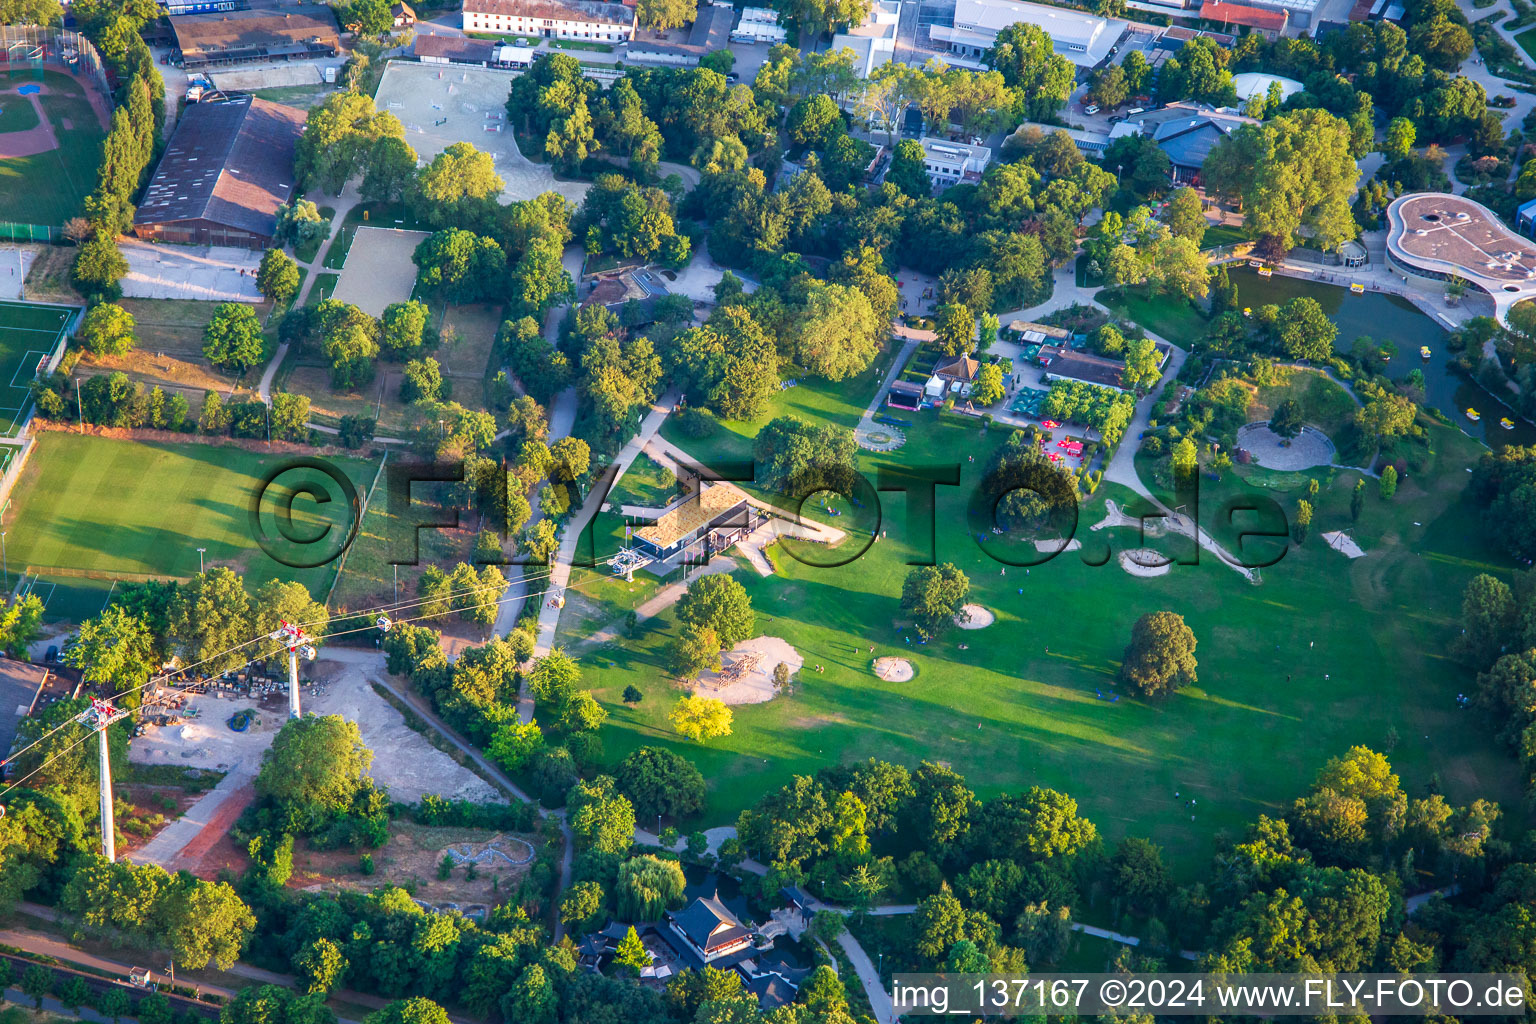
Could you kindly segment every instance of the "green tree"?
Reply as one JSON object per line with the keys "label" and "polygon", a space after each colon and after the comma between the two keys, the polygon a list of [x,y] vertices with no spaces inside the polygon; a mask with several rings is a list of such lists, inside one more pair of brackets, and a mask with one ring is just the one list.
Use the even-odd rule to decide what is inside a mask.
{"label": "green tree", "polygon": [[1295,246],[1303,225],[1311,230],[1315,244],[1331,252],[1357,232],[1349,206],[1356,189],[1358,170],[1353,153],[1353,132],[1348,122],[1321,109],[1306,109],[1283,114],[1258,125],[1245,125],[1221,141],[1206,160],[1203,172],[1208,188],[1224,198],[1243,200],[1246,228],[1254,237],[1267,238],[1282,250]]}
{"label": "green tree", "polygon": [[252,306],[230,302],[217,307],[204,331],[203,353],[213,364],[229,373],[242,374],[260,361],[264,351],[261,326]]}
{"label": "green tree", "polygon": [[502,999],[502,1009],[504,1020],[526,1021],[530,1024],[553,1024],[559,999],[543,965],[533,963],[524,968],[511,988]]}
{"label": "green tree", "polygon": [[257,274],[256,282],[258,290],[269,300],[277,304],[285,303],[298,292],[300,281],[299,269],[296,262],[279,249],[268,249],[263,255]]}
{"label": "green tree", "polygon": [[1385,500],[1391,499],[1395,493],[1398,483],[1398,475],[1395,467],[1389,465],[1382,470],[1379,483],[1380,496]]}
{"label": "green tree", "polygon": [[530,720],[526,723],[517,722],[507,723],[499,727],[487,747],[487,754],[506,770],[510,772],[520,772],[544,746],[544,737],[536,722]]}
{"label": "green tree", "polygon": [[388,353],[390,358],[397,359],[413,354],[428,343],[435,343],[437,337],[430,327],[430,311],[424,303],[413,300],[392,303],[385,307],[381,320],[380,346]]}
{"label": "green tree", "polygon": [[717,671],[721,666],[721,645],[717,631],[710,626],[688,623],[683,625],[677,637],[668,645],[667,654],[668,666],[674,674],[683,679],[693,679],[706,670]]}
{"label": "green tree", "polygon": [[844,285],[812,283],[806,294],[805,301],[794,321],[795,361],[809,372],[833,381],[843,380],[862,372],[873,360],[878,351],[882,328],[867,297],[859,290]]}
{"label": "green tree", "polygon": [[64,649],[64,662],[81,671],[85,682],[106,692],[123,693],[126,706],[131,708],[139,704],[136,687],[145,682],[161,663],[156,657],[154,638],[145,619],[113,604],[95,618],[82,623],[75,643]]}
{"label": "green tree", "polygon": [[348,962],[340,947],[330,939],[322,937],[313,940],[294,953],[293,968],[306,993],[328,993],[339,985],[348,967]]}
{"label": "green tree", "polygon": [[81,343],[87,351],[101,355],[123,355],[133,348],[136,342],[134,335],[135,321],[132,315],[116,303],[101,303],[92,307],[87,313],[81,325],[80,334]]}
{"label": "green tree", "polygon": [[582,881],[574,884],[564,892],[560,905],[560,918],[562,922],[579,928],[596,918],[602,909],[604,900],[603,889],[596,881]]}
{"label": "green tree", "polygon": [[640,970],[650,965],[651,957],[633,926],[631,926],[621,940],[614,959],[614,963],[630,972],[631,976],[638,976]]}
{"label": "green tree", "polygon": [[49,995],[51,990],[52,974],[48,969],[38,964],[33,964],[28,966],[23,973],[20,985],[23,992],[34,1000],[34,1009],[41,1013],[43,999]]}
{"label": "green tree", "polygon": [[1133,626],[1131,640],[1123,655],[1120,677],[1141,695],[1149,697],[1160,696],[1196,682],[1195,636],[1180,614],[1166,611],[1142,615]]}
{"label": "green tree", "polygon": [[251,656],[243,652],[251,636],[251,603],[241,578],[227,567],[216,567],[191,579],[177,590],[170,607],[169,626],[171,638],[184,663],[198,663],[203,670],[213,674],[221,673],[246,662]]}
{"label": "green tree", "polygon": [[129,271],[128,263],[118,250],[113,232],[106,230],[97,230],[95,234],[79,247],[71,272],[71,281],[78,290],[87,296],[118,295],[118,283]]}
{"label": "green tree", "polygon": [[364,1018],[364,1024],[450,1024],[450,1019],[447,1013],[440,1005],[429,999],[420,996],[396,1001]]}
{"label": "green tree", "polygon": [[961,304],[952,302],[941,307],[936,311],[938,343],[946,355],[969,354],[975,347],[975,317],[967,307]]}
{"label": "green tree", "polygon": [[754,628],[754,616],[749,597],[741,583],[729,574],[720,573],[696,577],[676,605],[676,616],[681,623],[715,630],[721,648],[729,649],[752,636]]}
{"label": "green tree", "polygon": [[896,145],[885,181],[913,199],[922,199],[931,196],[933,187],[926,168],[926,154],[919,142],[911,139],[904,139]]}
{"label": "green tree", "polygon": [[626,860],[618,868],[617,879],[613,888],[614,912],[620,920],[645,921],[658,920],[666,910],[679,908],[684,904],[686,880],[681,867],[677,861],[646,854]]}
{"label": "green tree", "polygon": [[1188,239],[1197,245],[1201,243],[1208,224],[1199,195],[1193,188],[1186,186],[1174,190],[1169,196],[1163,217],[1174,236]]}
{"label": "green tree", "polygon": [[338,19],[342,25],[360,35],[377,37],[388,33],[393,26],[393,17],[389,0],[347,0],[338,10]]}
{"label": "green tree", "polygon": [[961,570],[950,562],[937,566],[921,566],[910,570],[904,581],[901,600],[902,610],[915,618],[918,631],[926,637],[939,634],[952,625],[969,591],[969,580]]}
{"label": "green tree", "polygon": [[1333,353],[1333,344],[1339,330],[1326,315],[1317,301],[1309,296],[1299,296],[1288,301],[1281,309],[1281,326],[1279,336],[1281,347],[1289,358],[1320,363],[1327,361]]}
{"label": "green tree", "polygon": [[1365,492],[1365,481],[1363,477],[1356,481],[1351,493],[1350,513],[1352,522],[1358,522],[1364,508]]}
{"label": "green tree", "polygon": [[1409,155],[1416,140],[1416,129],[1413,121],[1409,118],[1400,116],[1392,119],[1386,127],[1381,152],[1390,160],[1394,161],[1403,159]]}
{"label": "green tree", "polygon": [[1006,86],[1016,91],[1022,103],[1024,116],[1031,121],[1050,122],[1069,97],[1075,81],[1075,68],[1071,61],[1057,52],[1050,36],[1040,26],[1016,22],[999,32],[992,47],[983,58],[985,62],[1000,73]]}
{"label": "green tree", "polygon": [[407,362],[402,369],[400,396],[402,401],[423,403],[430,405],[445,401],[449,397],[445,390],[445,382],[437,360],[429,356]]}
{"label": "green tree", "polygon": [[620,792],[630,799],[637,814],[644,820],[659,815],[681,818],[697,813],[703,805],[705,786],[703,775],[691,761],[665,748],[644,745],[627,755],[615,770],[615,780]]}
{"label": "green tree", "polygon": [[286,809],[291,821],[307,832],[319,827],[349,808],[360,790],[369,784],[365,780],[373,753],[363,744],[358,725],[334,714],[291,720],[284,725],[265,754],[255,784],[257,795]]}
{"label": "green tree", "polygon": [[1301,430],[1304,424],[1304,414],[1300,403],[1293,399],[1285,399],[1277,405],[1271,415],[1269,429],[1283,438],[1294,438]]}
{"label": "green tree", "polygon": [[988,363],[981,367],[971,392],[970,399],[976,406],[991,406],[1002,400],[1005,396],[1004,378],[1001,366],[995,363]]}
{"label": "green tree", "polygon": [[634,810],[628,799],[615,791],[613,778],[606,776],[599,776],[590,782],[579,779],[567,794],[566,805],[569,824],[579,848],[605,853],[622,854],[632,845],[635,823]]}

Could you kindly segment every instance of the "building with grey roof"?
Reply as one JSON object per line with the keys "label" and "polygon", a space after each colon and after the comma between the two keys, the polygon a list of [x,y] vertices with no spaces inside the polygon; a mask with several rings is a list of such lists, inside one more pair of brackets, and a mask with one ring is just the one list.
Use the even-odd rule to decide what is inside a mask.
{"label": "building with grey roof", "polygon": [[339,49],[339,38],[337,24],[329,6],[313,5],[278,9],[232,10],[210,13],[173,16],[169,19],[177,41],[177,51],[186,69],[269,61],[334,57]]}
{"label": "building with grey roof", "polygon": [[1057,52],[1083,67],[1095,67],[1105,60],[1128,26],[1125,20],[1103,18],[1086,12],[1013,0],[957,0],[952,25],[936,24],[930,26],[930,39],[948,44],[952,52],[967,58],[978,58],[994,46],[997,36],[1003,29],[1018,23],[1037,25],[1050,36]]}
{"label": "building with grey roof", "polygon": [[306,112],[244,94],[222,100],[189,105],[181,116],[137,210],[132,231],[138,238],[189,244],[222,245],[254,249],[270,248],[275,234],[278,208],[290,200],[294,189],[293,151],[306,119]]}
{"label": "building with grey roof", "polygon": [[731,40],[732,27],[735,20],[735,9],[728,4],[710,3],[700,5],[685,42],[675,42],[665,33],[637,33],[627,48],[627,58],[632,61],[690,67],[696,66],[707,53],[727,48]]}

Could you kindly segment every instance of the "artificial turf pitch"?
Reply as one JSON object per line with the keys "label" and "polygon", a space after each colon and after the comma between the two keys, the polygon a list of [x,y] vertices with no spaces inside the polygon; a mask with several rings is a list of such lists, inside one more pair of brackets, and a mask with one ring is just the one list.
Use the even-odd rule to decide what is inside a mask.
{"label": "artificial turf pitch", "polygon": [[9,436],[14,434],[29,402],[31,381],[35,378],[40,360],[53,351],[61,336],[67,332],[77,312],[76,307],[22,302],[0,301],[0,435]]}
{"label": "artificial turf pitch", "polygon": [[[319,600],[325,597],[335,571],[335,562],[313,567],[293,567],[278,560],[299,561],[313,549],[281,539],[315,537],[328,526],[343,532],[350,524],[351,511],[334,482],[318,471],[294,468],[279,476],[261,511],[262,529],[272,542],[276,559],[259,545],[251,525],[251,502],[268,473],[293,461],[292,455],[248,451],[231,445],[147,443],[45,431],[15,487],[13,503],[5,519],[12,579],[24,571],[33,574],[32,590],[48,600],[48,617],[75,619],[98,612],[113,581],[149,578],[187,578],[199,572],[199,547],[206,567],[228,566],[243,574],[252,588],[274,578],[302,582]],[[365,497],[377,466],[364,459],[325,459],[352,483],[360,499]],[[292,491],[310,483],[337,497],[324,506],[302,495],[293,501],[293,525],[276,523],[275,511]]]}

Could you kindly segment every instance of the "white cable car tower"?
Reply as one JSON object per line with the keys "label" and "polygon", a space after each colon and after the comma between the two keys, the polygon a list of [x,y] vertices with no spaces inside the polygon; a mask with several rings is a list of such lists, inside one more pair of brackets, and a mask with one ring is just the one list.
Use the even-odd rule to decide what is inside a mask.
{"label": "white cable car tower", "polygon": [[109,863],[115,862],[115,827],[107,729],[110,725],[127,717],[129,712],[115,708],[109,701],[93,698],[89,707],[76,717],[76,721],[92,729],[99,737],[100,808],[103,848],[103,854]]}
{"label": "white cable car tower", "polygon": [[298,658],[301,653],[308,660],[315,660],[316,651],[311,638],[299,626],[283,621],[277,630],[270,634],[270,639],[282,643],[287,647],[289,656],[289,689],[290,719],[301,718],[300,701],[300,689],[298,677]]}

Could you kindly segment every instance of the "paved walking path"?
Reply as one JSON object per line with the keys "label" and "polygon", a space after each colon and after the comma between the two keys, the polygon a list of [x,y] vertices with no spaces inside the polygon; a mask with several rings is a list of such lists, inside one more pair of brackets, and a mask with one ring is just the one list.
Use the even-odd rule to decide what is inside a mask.
{"label": "paved walking path", "polygon": [[243,796],[250,797],[254,776],[237,770],[230,772],[214,787],[188,808],[184,814],[156,835],[143,847],[128,855],[128,859],[140,864],[154,864],[171,871],[177,870],[173,866],[186,848],[195,841],[204,830],[221,826],[220,811]]}

